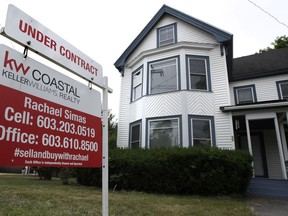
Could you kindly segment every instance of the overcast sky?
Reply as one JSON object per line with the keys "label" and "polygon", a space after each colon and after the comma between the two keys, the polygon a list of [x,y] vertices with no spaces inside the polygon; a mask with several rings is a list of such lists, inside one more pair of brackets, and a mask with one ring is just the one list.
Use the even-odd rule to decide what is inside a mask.
{"label": "overcast sky", "polygon": [[[233,34],[234,40],[234,58],[253,54],[260,49],[271,45],[271,44],[277,36],[288,35],[288,18],[287,14],[288,8],[288,0],[282,0],[182,0],[155,0],[151,1],[129,0],[107,0],[103,1],[97,0],[11,0],[0,0],[0,27],[4,27],[7,13],[8,4],[13,4],[45,26],[91,58],[103,66],[103,75],[108,77],[109,87],[113,88],[113,93],[109,95],[109,107],[118,118],[120,95],[120,88],[121,78],[119,73],[114,66],[114,63],[164,4],[223,30]],[[15,44],[0,35],[0,43],[5,44],[23,53],[23,48]],[[38,61],[43,61],[40,57]],[[63,72],[60,68],[59,71]]]}

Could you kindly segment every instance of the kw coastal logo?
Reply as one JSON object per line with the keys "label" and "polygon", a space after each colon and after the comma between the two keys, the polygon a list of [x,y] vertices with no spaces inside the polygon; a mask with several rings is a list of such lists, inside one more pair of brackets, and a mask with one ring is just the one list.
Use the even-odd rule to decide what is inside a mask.
{"label": "kw coastal logo", "polygon": [[[40,91],[48,93],[73,103],[80,104],[80,97],[78,94],[78,88],[60,79],[56,79],[55,77],[51,77],[46,71],[46,73],[37,69],[33,69],[32,70],[30,66],[26,66],[22,63],[17,62],[17,60],[10,56],[9,50],[8,52],[6,49],[3,65],[4,68],[2,72],[2,77],[12,80],[21,84],[23,84],[36,89]],[[31,75],[27,76],[29,71],[31,71]]]}
{"label": "kw coastal logo", "polygon": [[9,56],[9,52],[7,51],[5,52],[4,65],[5,69],[6,68],[8,64],[11,70],[14,70],[14,66],[17,73],[18,71],[19,73],[20,69],[22,70],[24,75],[26,75],[26,74],[30,68],[30,66],[28,66],[25,68],[23,64],[24,63],[22,63],[18,65],[16,60],[14,59],[9,59],[8,54]]}

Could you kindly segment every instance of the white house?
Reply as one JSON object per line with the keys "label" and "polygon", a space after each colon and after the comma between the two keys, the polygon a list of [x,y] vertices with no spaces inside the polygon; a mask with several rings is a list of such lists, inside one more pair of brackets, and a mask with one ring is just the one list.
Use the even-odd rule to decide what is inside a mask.
{"label": "white house", "polygon": [[226,149],[248,149],[254,158],[254,175],[278,179],[287,179],[285,163],[288,159],[287,146],[285,136],[287,132],[287,120],[288,102],[281,99],[288,97],[288,76],[287,78],[288,66],[286,62],[286,70],[273,71],[267,66],[264,71],[253,66],[253,61],[250,67],[246,58],[233,59],[233,35],[185,14],[170,7],[164,5],[160,9],[114,64],[121,74],[121,95],[118,125],[118,135],[117,146],[127,148],[153,148],[178,146],[182,147],[197,146],[215,146]]}

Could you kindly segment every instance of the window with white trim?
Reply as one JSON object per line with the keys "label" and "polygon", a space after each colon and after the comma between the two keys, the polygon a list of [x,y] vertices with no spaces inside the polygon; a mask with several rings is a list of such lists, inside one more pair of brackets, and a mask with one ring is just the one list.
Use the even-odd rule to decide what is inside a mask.
{"label": "window with white trim", "polygon": [[137,149],[141,148],[141,123],[139,120],[138,122],[132,123],[130,126],[130,148],[133,149]]}
{"label": "window with white trim", "polygon": [[253,103],[257,102],[256,94],[255,85],[248,85],[246,86],[234,87],[235,101],[236,104],[246,104]]}
{"label": "window with white trim", "polygon": [[148,133],[149,147],[152,148],[166,148],[171,147],[180,146],[180,122],[179,118],[166,118],[164,119],[158,119],[148,120]]}
{"label": "window with white trim", "polygon": [[194,90],[203,90],[210,91],[210,79],[209,58],[206,56],[187,56],[188,74],[188,83],[189,89]]}
{"label": "window with white trim", "polygon": [[142,97],[142,70],[143,72],[142,66],[141,68],[132,73],[132,88],[131,101],[134,101],[139,98]]}
{"label": "window with white trim", "polygon": [[148,64],[149,72],[149,93],[147,94],[154,94],[167,92],[174,91],[178,90],[178,58],[170,58],[172,59],[167,59],[153,62]]}
{"label": "window with white trim", "polygon": [[276,82],[277,86],[278,93],[279,97],[279,99],[282,99],[280,100],[284,99],[288,100],[288,80],[284,80],[286,81],[278,81]]}
{"label": "window with white trim", "polygon": [[214,135],[214,131],[213,127],[214,123],[213,121],[213,117],[209,116],[189,116],[189,120],[190,138],[190,142],[191,146],[207,146],[205,147],[211,146],[213,145]]}
{"label": "window with white trim", "polygon": [[158,47],[160,47],[171,44],[176,43],[176,24],[171,24],[157,29],[157,38],[158,44],[157,42]]}

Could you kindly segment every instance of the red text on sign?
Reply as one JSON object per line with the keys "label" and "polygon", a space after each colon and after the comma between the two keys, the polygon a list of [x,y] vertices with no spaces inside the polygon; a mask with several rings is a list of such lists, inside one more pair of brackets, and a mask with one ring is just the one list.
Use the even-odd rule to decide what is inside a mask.
{"label": "red text on sign", "polygon": [[29,36],[30,36],[34,39],[35,39],[39,42],[44,44],[46,46],[55,51],[56,51],[56,45],[57,45],[56,41],[55,41],[35,28],[34,28],[30,25],[25,22],[21,19],[20,18],[19,26],[19,30],[24,33],[25,33]]}

